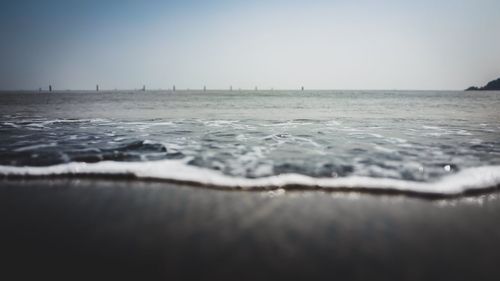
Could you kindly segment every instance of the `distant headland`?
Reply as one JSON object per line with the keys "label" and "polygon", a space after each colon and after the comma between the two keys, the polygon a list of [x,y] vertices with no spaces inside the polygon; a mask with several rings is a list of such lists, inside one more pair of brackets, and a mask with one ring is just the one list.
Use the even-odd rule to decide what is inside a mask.
{"label": "distant headland", "polygon": [[467,88],[466,91],[493,91],[500,90],[500,78],[497,79],[489,82],[488,82],[486,86],[482,87],[478,87],[474,86]]}

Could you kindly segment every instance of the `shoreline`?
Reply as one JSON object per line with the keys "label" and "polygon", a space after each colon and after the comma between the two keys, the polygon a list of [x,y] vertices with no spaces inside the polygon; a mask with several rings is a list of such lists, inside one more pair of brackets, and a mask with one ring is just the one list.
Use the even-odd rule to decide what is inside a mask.
{"label": "shoreline", "polygon": [[347,193],[331,193],[319,191],[280,191],[232,192],[161,182],[79,178],[54,178],[50,179],[0,180],[0,215],[2,219],[2,231],[0,235],[4,271],[0,276],[29,277],[49,277],[57,279],[116,278],[168,279],[273,280],[284,278],[305,279],[392,280],[496,280],[500,274],[496,263],[500,259],[499,246],[500,194],[496,192],[478,196],[443,200],[429,200],[398,195],[373,195],[353,192]]}
{"label": "shoreline", "polygon": [[273,175],[265,177],[255,178],[237,177],[224,174],[216,170],[187,165],[184,160],[158,160],[141,162],[100,161],[94,163],[74,162],[45,166],[0,166],[0,180],[72,179],[73,178],[105,180],[109,179],[152,182],[180,185],[184,185],[215,190],[255,192],[273,190],[300,191],[321,191],[335,193],[359,193],[387,195],[400,195],[430,199],[441,199],[474,196],[495,192],[500,189],[500,166],[482,166],[466,168],[457,172],[429,181],[416,181],[400,179],[359,176],[353,176],[330,178],[313,177],[295,173]]}
{"label": "shoreline", "polygon": [[319,186],[307,186],[295,184],[282,186],[271,186],[252,189],[244,188],[222,186],[206,184],[194,181],[185,181],[170,179],[143,178],[132,175],[117,175],[111,174],[107,175],[97,174],[64,174],[62,175],[28,176],[16,175],[4,176],[0,175],[0,184],[5,183],[49,181],[77,181],[81,180],[88,181],[110,181],[119,183],[124,182],[132,184],[163,184],[167,186],[171,185],[203,190],[204,189],[222,192],[249,193],[276,192],[293,192],[297,193],[304,192],[317,192],[331,194],[349,195],[350,194],[360,194],[370,196],[392,196],[396,197],[401,196],[411,198],[434,201],[437,200],[456,200],[498,193],[500,192],[500,184],[494,186],[478,189],[470,189],[460,193],[447,194],[445,193],[429,193],[417,191],[405,190],[401,190],[390,188],[343,187],[326,188]]}

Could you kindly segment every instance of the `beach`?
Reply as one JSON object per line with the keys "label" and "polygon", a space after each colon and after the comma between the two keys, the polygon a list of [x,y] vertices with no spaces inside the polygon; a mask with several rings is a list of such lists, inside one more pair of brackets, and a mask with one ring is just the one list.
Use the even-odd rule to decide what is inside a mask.
{"label": "beach", "polygon": [[500,192],[499,94],[487,91],[479,96],[471,92],[409,91],[145,91],[0,93],[0,230],[1,280],[128,280],[445,280],[497,280],[499,275]]}
{"label": "beach", "polygon": [[500,281],[500,25],[500,1],[116,1],[25,1],[5,1],[0,10],[0,235],[0,281],[65,280],[167,280],[264,281],[268,280],[477,281]]}
{"label": "beach", "polygon": [[0,195],[2,280],[10,280],[31,278],[70,279],[144,279],[183,280],[192,279],[215,280],[275,280],[279,279],[342,280],[498,280],[499,273],[500,204],[499,194],[494,192],[470,197],[433,200],[405,196],[311,191],[225,191],[161,182],[118,179],[50,178],[46,179],[3,179],[0,183]]}

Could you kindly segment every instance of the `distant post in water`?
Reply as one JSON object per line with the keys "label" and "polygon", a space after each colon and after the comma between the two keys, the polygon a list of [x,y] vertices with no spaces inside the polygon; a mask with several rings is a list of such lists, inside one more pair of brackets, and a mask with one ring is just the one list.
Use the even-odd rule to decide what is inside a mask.
{"label": "distant post in water", "polygon": [[204,93],[206,90],[206,86],[204,86],[203,89]]}
{"label": "distant post in water", "polygon": [[97,83],[96,88],[96,92],[99,92],[99,85]]}
{"label": "distant post in water", "polygon": [[147,86],[143,85],[142,90],[143,92],[146,91],[146,87]]}
{"label": "distant post in water", "polygon": [[49,85],[49,92],[52,92],[52,85]]}
{"label": "distant post in water", "polygon": [[176,89],[176,88],[174,84],[172,89],[175,93]]}
{"label": "distant post in water", "polygon": [[232,84],[229,89],[231,92],[233,89]]}
{"label": "distant post in water", "polygon": [[304,91],[304,86],[302,86],[301,89],[301,91]]}

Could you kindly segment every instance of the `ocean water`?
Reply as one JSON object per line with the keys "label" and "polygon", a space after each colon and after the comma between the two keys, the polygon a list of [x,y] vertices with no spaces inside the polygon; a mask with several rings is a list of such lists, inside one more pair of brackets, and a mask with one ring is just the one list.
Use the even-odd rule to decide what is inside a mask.
{"label": "ocean water", "polygon": [[500,92],[420,91],[151,91],[144,92],[128,91],[87,92],[68,91],[51,93],[0,92],[0,174],[4,177],[20,176],[24,177],[66,175],[132,176],[152,179],[194,183],[218,188],[263,189],[289,188],[320,189],[388,190],[443,194],[456,194],[472,189],[491,188],[500,185]]}

